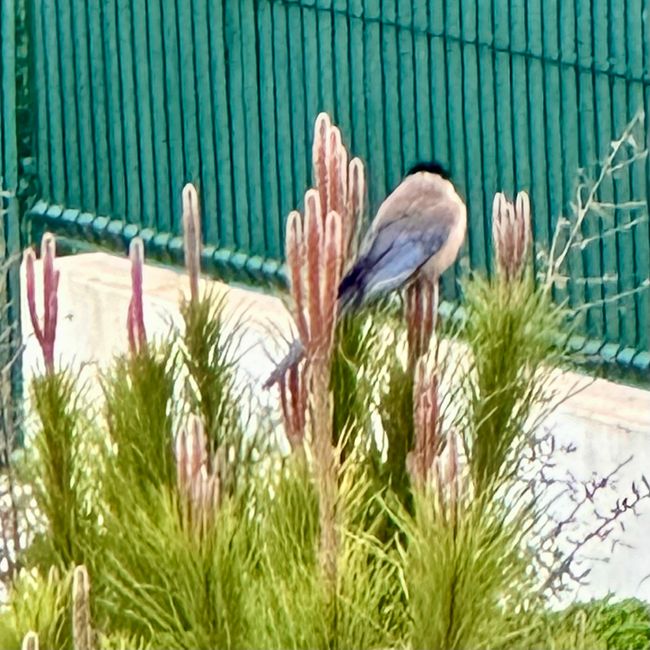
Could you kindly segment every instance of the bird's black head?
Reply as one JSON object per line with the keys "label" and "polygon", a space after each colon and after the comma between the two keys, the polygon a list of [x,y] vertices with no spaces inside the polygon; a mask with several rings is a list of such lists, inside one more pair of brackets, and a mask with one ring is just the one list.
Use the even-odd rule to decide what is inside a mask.
{"label": "bird's black head", "polygon": [[420,162],[415,165],[407,172],[407,176],[420,172],[426,172],[438,175],[447,180],[450,180],[450,172],[437,161],[432,161],[430,162]]}

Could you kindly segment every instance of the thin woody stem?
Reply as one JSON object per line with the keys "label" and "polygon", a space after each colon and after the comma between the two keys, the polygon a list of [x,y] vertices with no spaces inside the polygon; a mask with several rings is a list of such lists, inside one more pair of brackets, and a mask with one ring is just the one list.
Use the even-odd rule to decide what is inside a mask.
{"label": "thin woody stem", "polygon": [[612,143],[612,148],[604,163],[596,180],[591,186],[584,204],[578,192],[578,209],[576,219],[569,235],[567,243],[556,258],[556,250],[559,243],[560,229],[556,228],[551,247],[546,280],[546,291],[551,287],[554,274],[559,270],[571,249],[571,245],[580,229],[593,203],[603,181],[608,174],[612,172],[614,160],[636,126],[641,121],[643,113],[639,113],[629,123],[618,140]]}

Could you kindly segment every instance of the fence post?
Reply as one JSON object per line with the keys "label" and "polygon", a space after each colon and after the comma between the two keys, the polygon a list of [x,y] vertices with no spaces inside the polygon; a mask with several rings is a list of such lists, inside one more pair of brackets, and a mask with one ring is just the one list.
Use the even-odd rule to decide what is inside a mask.
{"label": "fence post", "polygon": [[[17,196],[19,171],[18,166],[16,104],[16,11],[15,0],[2,0],[0,7],[0,187],[2,192],[0,208],[0,263],[2,271],[0,286],[0,426],[2,432],[1,449],[6,453],[10,444],[20,441],[13,436],[19,416],[18,407],[22,390],[20,361],[17,355],[21,344],[20,329],[20,240],[19,208]],[[3,452],[0,462],[5,460]]]}

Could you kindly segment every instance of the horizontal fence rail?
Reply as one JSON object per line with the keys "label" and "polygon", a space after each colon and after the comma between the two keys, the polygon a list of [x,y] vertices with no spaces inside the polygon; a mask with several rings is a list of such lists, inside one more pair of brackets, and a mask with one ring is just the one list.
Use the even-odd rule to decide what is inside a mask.
{"label": "horizontal fence rail", "polygon": [[[75,241],[124,247],[133,235],[142,234],[149,252],[169,261],[180,260],[180,193],[184,182],[195,181],[201,193],[206,265],[219,275],[257,280],[281,278],[284,218],[297,206],[310,180],[313,118],[324,109],[338,122],[351,152],[366,161],[372,211],[415,161],[435,158],[448,165],[468,205],[470,220],[467,253],[471,268],[490,268],[491,201],[495,191],[530,191],[537,247],[547,250],[559,219],[572,211],[579,169],[591,169],[608,154],[610,143],[640,110],[650,110],[650,0],[93,0],[28,0],[31,9],[36,162],[41,199],[30,212],[35,227],[59,230]],[[621,230],[571,255],[566,289],[557,296],[585,310],[584,349],[644,369],[650,367],[650,294],[644,287],[650,274],[650,236],[647,221],[630,211],[616,210],[613,223]],[[647,162],[602,185],[598,198],[612,204],[647,199],[650,182]],[[456,296],[455,270],[445,276],[443,291],[451,300]],[[584,237],[599,236],[604,225],[594,218],[584,227]]]}

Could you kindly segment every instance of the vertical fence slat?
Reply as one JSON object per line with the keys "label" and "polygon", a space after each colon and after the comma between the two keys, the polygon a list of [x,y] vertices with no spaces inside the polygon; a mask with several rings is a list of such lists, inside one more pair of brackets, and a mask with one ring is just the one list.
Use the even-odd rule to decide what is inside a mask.
{"label": "vertical fence slat", "polygon": [[428,14],[428,2],[424,0],[416,0],[413,4],[413,21],[414,41],[413,46],[415,98],[416,146],[416,155],[419,160],[433,160],[433,136],[432,121],[431,88],[429,80],[431,62],[429,58]]}
{"label": "vertical fence slat", "polygon": [[389,191],[396,187],[401,180],[402,166],[401,145],[399,79],[398,36],[396,26],[396,0],[383,0],[381,7],[381,66],[384,83],[383,88],[383,122],[383,127],[386,161],[384,187]]}
{"label": "vertical fence slat", "polygon": [[[35,150],[38,173],[42,196],[48,201],[51,197],[51,176],[49,142],[49,122],[47,104],[47,88],[46,63],[44,51],[44,38],[39,39],[33,39],[33,51],[34,63],[33,67],[34,81],[33,86],[34,90],[33,99],[35,106]],[[34,25],[34,31],[39,30],[43,24],[43,0],[34,0],[32,7],[32,21]]]}
{"label": "vertical fence slat", "polygon": [[151,119],[153,143],[154,173],[156,200],[156,219],[154,223],[146,225],[154,226],[164,231],[170,231],[172,220],[172,211],[180,209],[180,203],[177,197],[172,197],[172,189],[170,181],[169,144],[169,129],[166,106],[166,78],[164,56],[165,49],[163,39],[164,28],[160,4],[161,0],[151,0],[147,5],[148,57],[150,68],[151,98]]}
{"label": "vertical fence slat", "polygon": [[181,207],[180,194],[186,178],[184,162],[182,103],[179,63],[179,46],[178,25],[176,9],[177,0],[161,0],[161,10],[163,34],[163,54],[165,65],[165,107],[167,118],[166,144],[168,149],[169,167],[168,181],[170,190],[171,201],[170,230],[174,232],[180,232]]}
{"label": "vertical fence slat", "polygon": [[[9,161],[5,159],[5,129],[9,135],[9,125],[16,122],[15,116],[7,96],[7,86],[11,85],[10,75],[15,75],[15,69],[11,62],[5,58],[7,54],[6,49],[15,48],[14,38],[15,34],[10,27],[7,10],[16,11],[12,4],[11,8],[0,5],[0,48],[0,60],[0,191],[6,182],[4,177],[8,171]],[[4,239],[0,237],[0,257],[4,257]],[[5,200],[0,196],[0,207],[5,208]]]}
{"label": "vertical fence slat", "polygon": [[[295,208],[302,200],[301,191],[305,191],[311,180],[311,147],[311,131],[313,127],[313,114],[310,116],[304,105],[305,89],[305,74],[306,54],[304,48],[304,39],[301,38],[302,22],[301,8],[296,5],[289,5],[287,9],[287,22],[289,38],[289,58],[291,64],[288,70],[289,78],[289,94],[288,99],[291,112],[291,143],[285,146],[292,146],[292,171],[295,190],[298,194],[292,204],[291,209]],[[314,47],[311,64],[314,70],[317,69],[317,54]]]}
{"label": "vertical fence slat", "polygon": [[528,37],[526,32],[527,14],[527,3],[513,2],[511,6],[511,45],[515,53],[512,57],[511,67],[512,71],[513,135],[513,146],[515,179],[515,189],[530,191],[531,187],[531,177],[530,150],[528,133],[529,117],[527,90],[528,79],[525,53],[528,46]]}
{"label": "vertical fence slat", "polygon": [[[301,8],[300,12],[302,23],[302,50],[304,54],[303,66],[304,84],[305,118],[305,132],[309,134],[308,140],[310,143],[314,120],[317,114],[324,110],[320,95],[319,85],[320,71],[319,66],[317,13],[314,8]],[[309,175],[311,182],[311,169]]]}
{"label": "vertical fence slat", "polygon": [[[434,135],[434,157],[444,165],[453,173],[455,178],[460,178],[456,161],[458,148],[462,151],[462,143],[452,139],[452,117],[449,112],[449,98],[448,71],[451,66],[448,43],[444,37],[446,16],[445,8],[442,3],[434,3],[429,5],[429,18],[430,30],[432,35],[429,40],[431,61],[438,64],[431,66],[432,104]],[[456,290],[453,271],[445,274],[441,283],[441,293],[447,298],[454,298]],[[470,247],[466,242],[465,246]]]}
{"label": "vertical fence slat", "polygon": [[[593,0],[594,67],[596,71],[595,78],[595,89],[597,109],[597,125],[598,159],[602,160],[609,154],[611,141],[613,136],[611,81],[608,73],[610,57],[608,27],[608,0]],[[615,303],[616,285],[611,282],[603,281],[603,285],[606,332],[606,337],[611,340],[619,340],[618,308]],[[611,265],[616,262],[616,254],[615,239],[606,236],[601,243],[601,265],[603,277],[614,277],[617,269]],[[610,177],[606,177],[600,187],[600,201],[614,202],[613,184]]]}
{"label": "vertical fence slat", "polygon": [[237,248],[246,249],[250,246],[251,238],[248,219],[250,206],[247,188],[246,139],[246,125],[244,109],[244,76],[241,44],[242,28],[239,2],[225,3],[225,34],[228,51],[228,63],[227,70],[229,85],[229,101],[230,109],[233,176],[233,184],[236,189],[235,196],[235,236]]}
{"label": "vertical fence slat", "polygon": [[[466,141],[464,101],[464,78],[461,24],[460,0],[451,0],[445,5],[446,59],[447,109],[448,115],[450,168],[452,176],[460,187],[461,191],[467,199],[468,183],[466,161]],[[456,269],[451,269],[442,279],[442,292],[447,299],[456,298]],[[470,259],[472,263],[476,260],[483,261],[480,252],[477,248],[483,246],[475,234],[468,235]],[[470,204],[469,206],[468,221],[468,230],[471,234],[475,227],[475,221],[479,219],[482,229],[482,215],[474,215]]]}
{"label": "vertical fence slat", "polygon": [[[112,214],[112,201],[111,190],[112,180],[109,147],[106,78],[103,41],[104,33],[101,5],[97,3],[85,3],[81,0],[80,4],[86,4],[88,24],[90,75],[92,102],[91,108],[93,124],[94,143],[94,155],[96,168],[95,187],[96,203],[95,210],[102,215]],[[38,49],[35,53],[37,67],[39,66]],[[40,85],[37,78],[35,85]]]}
{"label": "vertical fence slat", "polygon": [[508,193],[512,193],[514,189],[514,156],[512,138],[511,54],[509,54],[510,42],[510,0],[494,0],[494,45],[496,49],[495,60],[495,86],[497,127],[496,136],[498,160],[497,166],[500,189]]}
{"label": "vertical fence slat", "polygon": [[215,242],[218,238],[218,198],[216,156],[214,141],[215,122],[212,97],[210,57],[211,57],[208,27],[209,21],[208,4],[207,0],[193,0],[192,5],[192,40],[195,51],[195,74],[198,120],[197,125],[198,149],[200,164],[197,173],[200,179],[201,198],[203,207],[202,216],[203,237],[205,242]]}
{"label": "vertical fence slat", "polygon": [[[560,73],[561,117],[560,128],[562,148],[561,152],[563,201],[561,211],[563,215],[568,214],[575,196],[576,178],[580,164],[579,159],[579,124],[577,86],[578,81],[575,66],[577,56],[576,47],[575,0],[565,1],[560,4],[559,12],[560,46]],[[584,304],[585,297],[584,274],[579,249],[573,248],[567,259],[571,280],[568,287],[571,304],[577,306]]]}
{"label": "vertical fence slat", "polygon": [[[640,245],[640,256],[637,262],[638,273],[637,277],[640,284],[648,283],[650,279],[650,224],[646,221],[637,227],[637,235]],[[650,4],[649,0],[643,0],[641,4],[641,14],[647,18],[636,26],[641,32],[641,38],[642,48],[640,65],[643,78],[647,80],[650,76],[650,23],[647,19],[650,11]],[[650,350],[650,289],[646,289],[639,295],[639,333],[640,337],[639,346],[640,350]],[[650,106],[650,84],[644,82],[642,99],[645,115],[645,136],[647,142],[648,134],[648,126]],[[647,198],[650,185],[650,160],[646,159],[643,169]],[[646,215],[650,210],[650,204],[646,197]]]}
{"label": "vertical fence slat", "polygon": [[287,8],[278,3],[273,3],[274,78],[276,105],[276,124],[278,141],[277,162],[279,173],[279,188],[281,211],[280,217],[282,225],[289,211],[297,207],[296,198],[300,191],[297,187],[294,195],[291,132],[291,116],[290,95],[288,74],[289,68],[287,20]]}
{"label": "vertical fence slat", "polygon": [[81,177],[79,146],[79,138],[76,95],[77,79],[76,61],[79,57],[78,50],[78,43],[74,42],[72,31],[71,0],[59,1],[55,4],[56,20],[48,28],[55,31],[58,39],[59,55],[59,61],[55,64],[59,66],[60,71],[62,114],[63,119],[64,137],[63,145],[66,173],[66,194],[63,200],[65,204],[79,205],[81,201]]}
{"label": "vertical fence slat", "polygon": [[79,163],[81,172],[81,192],[80,203],[83,208],[94,212],[97,208],[95,181],[97,174],[96,158],[94,144],[92,105],[93,107],[90,73],[87,3],[83,1],[75,0],[71,2],[73,11],[72,15],[73,25],[72,32],[75,45],[76,69],[75,86],[77,99],[80,153]]}
{"label": "vertical fence slat", "polygon": [[368,155],[366,109],[366,96],[364,90],[365,64],[364,53],[364,23],[361,17],[363,13],[363,0],[349,0],[350,25],[349,52],[348,56],[350,68],[351,100],[351,130],[350,134],[352,150],[355,155],[367,160]]}
{"label": "vertical fence slat", "polygon": [[[0,232],[0,247],[3,260],[12,259],[12,263],[7,270],[4,300],[8,310],[2,312],[2,324],[9,329],[10,335],[4,342],[2,353],[3,364],[7,363],[19,347],[21,334],[20,321],[20,259],[19,214],[18,201],[15,194],[18,188],[18,154],[16,108],[16,9],[14,0],[3,0],[0,8],[0,189],[12,193],[9,197],[0,199],[0,205],[4,210]],[[11,374],[11,385],[2,387],[10,389],[14,400],[19,404],[22,385],[20,360],[12,365]],[[17,407],[16,416],[20,415]]]}
{"label": "vertical fence slat", "polygon": [[42,26],[45,50],[44,57],[46,64],[47,109],[49,124],[49,134],[48,143],[50,151],[51,171],[51,199],[58,203],[65,203],[66,187],[62,97],[61,78],[59,68],[59,50],[56,26],[57,22],[56,4],[54,0],[45,0],[43,5]]}
{"label": "vertical fence slat", "polygon": [[277,108],[274,92],[273,73],[274,56],[273,49],[273,27],[270,3],[260,3],[257,12],[257,29],[259,42],[260,86],[260,102],[265,108],[261,113],[262,157],[262,163],[264,170],[263,179],[264,217],[265,233],[268,249],[268,255],[279,259],[282,253],[281,221],[278,217],[281,213],[278,193],[277,140],[275,115]]}
{"label": "vertical fence slat", "polygon": [[476,106],[480,112],[482,144],[482,183],[484,211],[484,216],[487,226],[484,232],[486,251],[486,264],[490,264],[491,256],[491,206],[494,193],[503,189],[499,183],[498,172],[498,156],[496,146],[497,123],[496,116],[498,97],[495,91],[496,86],[495,63],[495,53],[491,46],[494,32],[493,17],[493,4],[492,0],[484,2],[477,2],[477,40],[479,44],[478,54],[479,76],[479,98]]}
{"label": "vertical fence slat", "polygon": [[[545,135],[547,158],[546,182],[548,198],[548,210],[547,217],[549,224],[549,232],[552,237],[558,222],[562,215],[564,206],[563,197],[563,183],[561,125],[562,115],[561,104],[562,98],[561,93],[559,55],[559,0],[546,0],[543,4],[544,10],[542,15],[543,27],[543,49],[545,61],[543,65],[544,83]],[[556,298],[561,301],[567,298],[567,292],[565,286],[559,285],[555,293]]]}
{"label": "vertical fence slat", "polygon": [[531,166],[531,195],[534,218],[533,225],[535,241],[543,245],[550,240],[551,235],[548,223],[549,213],[548,197],[546,190],[546,175],[547,171],[546,150],[546,143],[543,87],[544,77],[543,65],[541,60],[542,52],[542,0],[531,0],[528,4],[528,49],[531,55],[528,61],[528,96]]}
{"label": "vertical fence slat", "polygon": [[211,243],[230,249],[234,244],[234,189],[232,177],[232,154],[230,144],[230,127],[228,101],[228,87],[226,65],[227,52],[225,44],[223,4],[222,0],[208,0],[208,20],[211,51],[211,75],[212,101],[215,108],[214,136],[217,159],[217,180],[219,203],[218,221],[219,227],[219,239]]}
{"label": "vertical fence slat", "polygon": [[143,226],[150,227],[154,225],[156,217],[156,190],[154,160],[154,150],[152,125],[153,121],[153,104],[151,75],[149,54],[150,46],[150,34],[147,28],[147,4],[137,0],[131,0],[131,6],[133,21],[132,33],[135,80],[135,91],[137,102],[137,132],[139,151],[139,170],[141,197],[141,205],[138,219]]}
{"label": "vertical fence slat", "polygon": [[140,157],[138,135],[140,127],[138,116],[138,104],[146,99],[142,95],[136,96],[135,88],[133,48],[132,44],[133,20],[131,8],[131,0],[118,0],[117,11],[118,48],[120,65],[119,72],[122,91],[121,121],[124,139],[124,157],[127,205],[127,210],[126,214],[132,222],[141,224]]}
{"label": "vertical fence slat", "polygon": [[[2,119],[0,126],[0,190],[9,192],[13,195],[4,201],[0,199],[2,207],[6,208],[2,232],[5,239],[2,243],[3,249],[7,256],[17,255],[20,250],[18,214],[18,202],[15,194],[18,189],[19,177],[19,165],[16,126],[16,26],[15,5],[13,0],[7,0],[0,9],[0,115]],[[18,264],[14,264],[9,272],[8,285],[9,317],[19,331],[19,277]]]}
{"label": "vertical fence slat", "polygon": [[316,15],[318,38],[317,42],[318,50],[318,63],[319,95],[321,110],[326,110],[338,121],[337,109],[335,98],[335,79],[334,72],[332,11],[331,13],[332,0],[316,0],[314,11]]}
{"label": "vertical fence slat", "polygon": [[[630,219],[629,210],[620,209],[615,212],[615,225],[622,228],[615,236],[617,256],[616,266],[618,277],[617,294],[627,294],[617,300],[617,305],[620,324],[621,342],[626,345],[635,346],[637,341],[634,296],[628,293],[634,290],[634,249],[632,243],[632,230],[623,229]],[[612,71],[617,74],[612,78],[612,100],[613,132],[617,137],[625,129],[630,117],[627,99],[627,82],[624,76],[627,71],[626,40],[625,22],[627,3],[610,1],[609,32],[611,49]],[[629,173],[614,177],[615,203],[623,203],[631,200]]]}
{"label": "vertical fence slat", "polygon": [[483,183],[478,181],[483,177],[482,139],[483,117],[480,99],[480,91],[482,83],[479,73],[478,48],[477,0],[462,0],[461,7],[462,35],[464,43],[462,52],[464,85],[463,92],[464,122],[466,149],[466,193],[470,207],[470,236],[475,242],[473,246],[473,263],[476,268],[486,269],[488,262],[488,251],[490,247],[489,226],[490,217],[484,203]]}
{"label": "vertical fence slat", "polygon": [[102,5],[103,11],[104,57],[106,78],[108,121],[108,134],[111,166],[110,175],[112,194],[111,215],[126,215],[126,175],[124,151],[124,139],[122,127],[122,98],[119,59],[116,55],[118,45],[117,22],[117,0],[108,0]]}
{"label": "vertical fence slat", "polygon": [[416,105],[415,74],[413,20],[414,0],[398,0],[397,11],[397,38],[399,65],[399,94],[400,102],[401,144],[402,174],[416,161],[417,155],[418,123]]}
{"label": "vertical fence slat", "polygon": [[[260,159],[261,153],[261,144],[260,135],[258,65],[254,9],[254,0],[241,0],[242,50],[243,74],[244,91],[243,95],[246,124],[246,148],[248,191],[250,243],[246,250],[254,254],[263,255],[266,248],[266,243],[264,237],[264,218],[261,191],[262,184]],[[301,92],[297,100],[303,96]]]}
{"label": "vertical fence slat", "polygon": [[429,52],[430,60],[438,63],[430,65],[433,134],[434,148],[434,157],[450,168],[449,135],[447,105],[446,70],[447,66],[445,41],[440,35],[444,29],[444,13],[442,3],[435,3],[429,6],[430,15],[429,20],[431,37],[429,37]]}
{"label": "vertical fence slat", "polygon": [[[641,0],[628,0],[625,31],[627,55],[627,73],[635,80],[628,83],[628,119],[632,119],[644,107],[644,91],[643,84],[636,80],[643,77],[643,8]],[[644,223],[639,223],[629,229],[633,256],[634,273],[631,284],[635,290],[650,276],[650,238],[648,234],[647,219]],[[634,296],[634,311],[636,315],[636,347],[647,348],[650,331],[650,319],[647,310],[647,296],[642,292],[636,292]],[[630,190],[632,198],[647,197],[647,190],[644,165],[640,163],[633,166],[630,175],[631,186]],[[628,218],[629,222],[645,218],[642,210],[629,211]],[[643,136],[647,142],[647,129],[644,123]]]}
{"label": "vertical fence slat", "polygon": [[201,161],[200,157],[197,96],[195,63],[194,59],[195,45],[194,26],[195,18],[191,1],[185,0],[178,0],[177,5],[179,69],[179,76],[181,97],[180,106],[182,113],[183,135],[182,143],[184,154],[184,167],[183,182],[197,182],[200,178]]}
{"label": "vertical fence slat", "polygon": [[[591,70],[593,62],[593,29],[592,0],[577,0],[576,15],[576,24],[578,32],[577,43],[577,58],[580,69],[578,76],[578,85],[580,124],[579,134],[580,162],[581,166],[590,165],[600,157],[597,147],[595,112],[596,101],[594,90],[594,76]],[[586,303],[593,305],[586,311],[586,324],[589,335],[601,340],[604,333],[603,319],[604,313],[602,302],[603,295],[602,284],[598,279],[602,276],[600,253],[600,246],[597,238],[599,234],[599,224],[592,219],[588,219],[585,223],[582,234],[586,238],[593,241],[582,250],[582,255],[585,277],[597,279],[593,281],[588,281],[585,288]]]}
{"label": "vertical fence slat", "polygon": [[337,109],[338,121],[344,132],[344,139],[347,144],[351,146],[351,139],[352,123],[350,113],[351,108],[350,101],[350,74],[351,62],[348,56],[349,46],[349,20],[347,16],[347,0],[333,0],[332,10],[333,14],[333,66],[335,73],[335,102]]}
{"label": "vertical fence slat", "polygon": [[364,0],[364,15],[366,19],[364,23],[364,88],[367,105],[367,132],[368,140],[367,181],[369,185],[369,193],[371,213],[376,210],[381,199],[382,190],[385,186],[385,167],[387,163],[384,151],[383,122],[383,83],[381,61],[382,52],[381,29],[379,24],[380,12],[380,5],[379,0]]}
{"label": "vertical fence slat", "polygon": [[[0,115],[2,119],[0,126],[0,175],[2,182],[0,189],[14,191],[18,181],[17,167],[18,159],[16,132],[16,19],[15,15],[16,9],[14,0],[5,0],[0,8]],[[10,233],[4,232],[6,236]]]}

